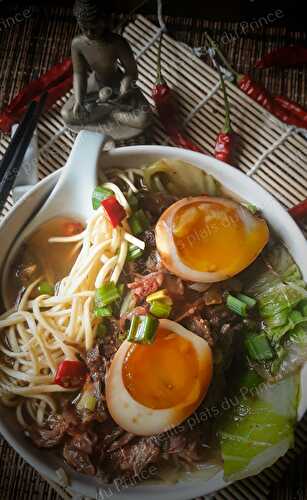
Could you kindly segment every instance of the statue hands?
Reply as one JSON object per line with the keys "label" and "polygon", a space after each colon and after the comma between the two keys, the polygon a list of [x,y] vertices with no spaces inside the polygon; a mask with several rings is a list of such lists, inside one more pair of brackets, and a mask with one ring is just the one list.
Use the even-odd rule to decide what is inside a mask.
{"label": "statue hands", "polygon": [[125,96],[127,94],[132,90],[135,88],[135,81],[129,76],[125,76],[122,80],[120,85],[120,89],[119,93],[121,97]]}
{"label": "statue hands", "polygon": [[73,114],[76,119],[80,119],[81,120],[86,118],[89,116],[89,112],[88,111],[83,104],[78,101],[76,101],[74,106],[73,109]]}

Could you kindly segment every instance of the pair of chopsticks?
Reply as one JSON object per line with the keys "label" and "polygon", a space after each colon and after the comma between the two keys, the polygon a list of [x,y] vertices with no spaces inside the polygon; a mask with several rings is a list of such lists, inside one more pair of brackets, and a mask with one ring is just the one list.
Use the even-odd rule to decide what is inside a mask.
{"label": "pair of chopsticks", "polygon": [[23,119],[17,129],[3,158],[0,164],[0,215],[2,211],[10,192],[13,187],[24,158],[26,152],[33,136],[36,127],[45,105],[48,94],[46,91],[40,98],[38,102],[34,101],[31,103]]}

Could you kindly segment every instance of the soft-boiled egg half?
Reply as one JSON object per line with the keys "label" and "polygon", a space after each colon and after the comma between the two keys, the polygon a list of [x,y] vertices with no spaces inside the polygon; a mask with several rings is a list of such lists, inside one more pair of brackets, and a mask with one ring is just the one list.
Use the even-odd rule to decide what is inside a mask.
{"label": "soft-boiled egg half", "polygon": [[182,199],[169,207],[161,216],[156,226],[156,244],[163,264],[169,271],[185,280],[206,283],[222,281],[234,276],[251,264],[263,249],[269,238],[269,230],[265,220],[252,214],[249,210],[240,204],[231,200],[217,197],[200,196]]}
{"label": "soft-boiled egg half", "polygon": [[148,436],[164,432],[178,425],[193,413],[206,395],[212,376],[212,354],[208,343],[202,338],[196,335],[177,323],[163,318],[159,323],[157,334],[153,343],[148,345],[134,344],[125,340],[113,359],[106,377],[106,398],[108,409],[113,419],[119,426],[127,431],[137,435]]}

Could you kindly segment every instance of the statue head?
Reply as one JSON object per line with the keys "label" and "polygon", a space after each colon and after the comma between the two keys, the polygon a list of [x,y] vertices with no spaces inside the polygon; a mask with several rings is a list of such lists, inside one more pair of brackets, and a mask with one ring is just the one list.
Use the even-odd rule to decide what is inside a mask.
{"label": "statue head", "polygon": [[73,12],[79,26],[84,35],[91,40],[98,40],[104,37],[108,29],[107,17],[101,6],[101,2],[94,0],[76,0]]}

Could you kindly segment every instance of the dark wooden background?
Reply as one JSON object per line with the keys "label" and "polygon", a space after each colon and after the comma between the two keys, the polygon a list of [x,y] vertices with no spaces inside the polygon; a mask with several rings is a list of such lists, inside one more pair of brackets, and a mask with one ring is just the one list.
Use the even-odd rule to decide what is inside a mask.
{"label": "dark wooden background", "polygon": [[[281,0],[273,1],[249,0],[239,1],[235,0],[227,1],[185,0],[163,0],[163,13],[172,16],[193,17],[198,17],[212,20],[223,21],[249,21],[257,19],[271,11],[278,9],[282,10],[284,14],[281,24],[286,25],[290,28],[300,30],[306,30],[307,26],[306,9],[307,5],[306,0],[289,0],[285,1]],[[30,0],[29,2],[21,1],[0,0],[0,17],[5,13],[19,8],[23,5],[36,5],[42,8],[48,8],[48,6],[73,6],[75,0]],[[102,0],[102,4],[105,9],[111,12],[127,13],[140,4],[143,0]],[[148,0],[138,11],[147,14],[154,14],[156,11],[156,0]]]}

